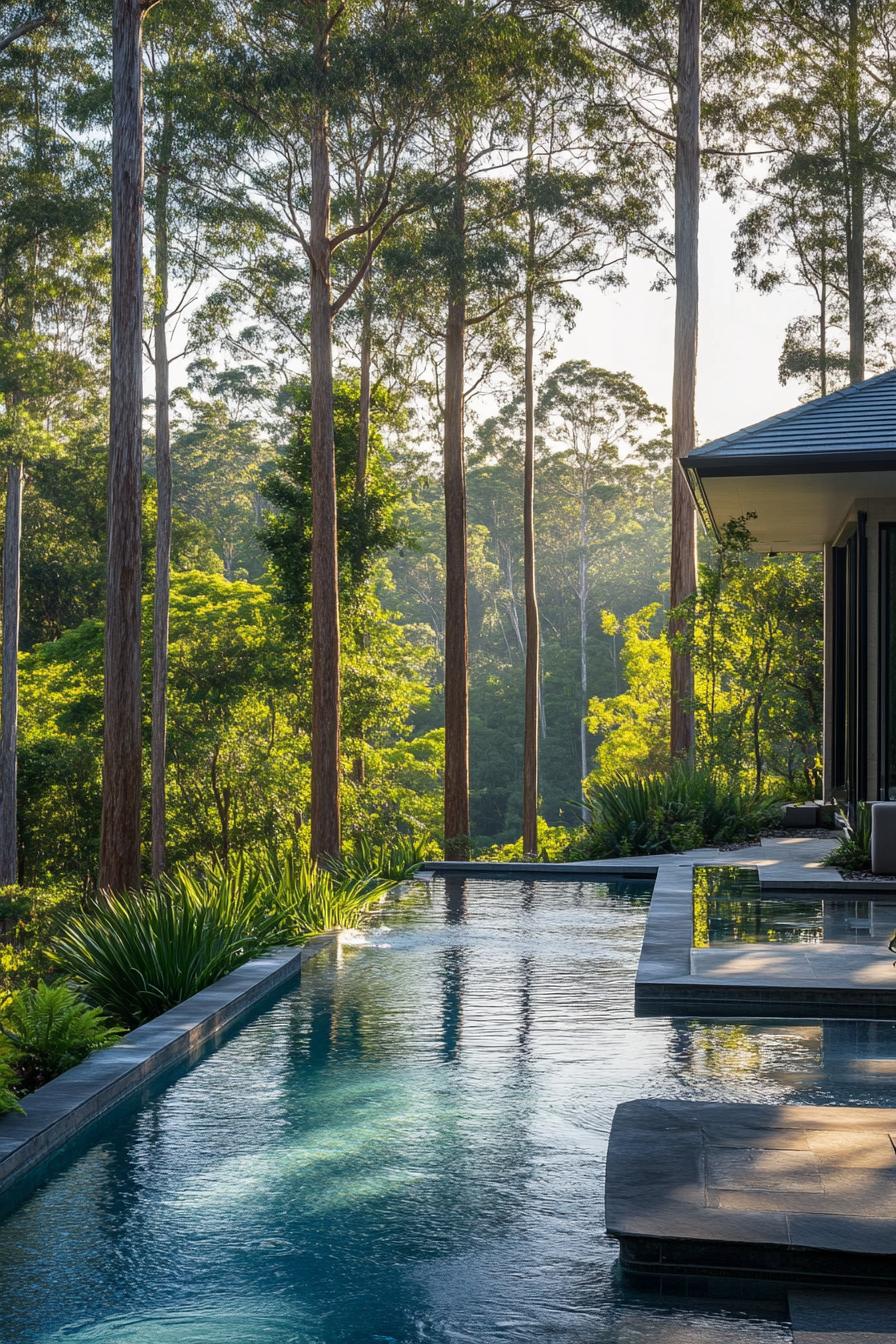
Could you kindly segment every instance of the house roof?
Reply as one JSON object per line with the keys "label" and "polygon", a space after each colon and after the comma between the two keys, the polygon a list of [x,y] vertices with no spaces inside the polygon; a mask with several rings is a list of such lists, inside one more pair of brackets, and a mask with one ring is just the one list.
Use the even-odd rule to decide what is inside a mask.
{"label": "house roof", "polygon": [[758,550],[815,550],[835,539],[858,500],[893,499],[896,522],[896,369],[804,404],[706,444],[692,452],[681,464],[707,525],[717,532],[728,519],[752,515],[748,523]]}
{"label": "house roof", "polygon": [[841,454],[848,455],[845,469],[852,469],[869,455],[885,455],[885,462],[896,461],[896,370],[889,370],[863,382],[815,399],[706,444],[695,450],[683,463],[698,471],[713,470],[709,463],[754,458],[759,471],[771,468],[774,460],[793,458],[801,467],[823,455],[827,466]]}

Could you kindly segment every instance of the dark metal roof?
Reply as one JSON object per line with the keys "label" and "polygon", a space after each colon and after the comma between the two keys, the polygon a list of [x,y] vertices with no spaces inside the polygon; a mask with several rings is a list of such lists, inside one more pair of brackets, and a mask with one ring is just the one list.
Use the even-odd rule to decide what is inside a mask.
{"label": "dark metal roof", "polygon": [[698,475],[759,474],[808,470],[840,471],[866,467],[896,467],[896,370],[889,371],[802,405],[697,448],[682,464]]}

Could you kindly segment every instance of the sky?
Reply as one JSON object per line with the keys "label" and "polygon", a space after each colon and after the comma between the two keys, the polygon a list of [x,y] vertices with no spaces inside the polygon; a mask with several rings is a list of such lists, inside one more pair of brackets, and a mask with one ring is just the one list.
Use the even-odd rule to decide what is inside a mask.
{"label": "sky", "polygon": [[[760,294],[734,275],[731,255],[735,216],[722,200],[712,195],[702,203],[700,239],[700,293],[697,394],[697,438],[698,444],[737,430],[799,403],[803,389],[794,382],[783,388],[778,381],[778,360],[787,322],[808,308],[809,296],[790,286],[771,294]],[[580,291],[582,306],[575,329],[561,342],[558,359],[582,358],[614,371],[627,371],[645,388],[651,399],[669,408],[671,391],[674,308],[674,286],[658,293],[649,289],[655,270],[646,260],[631,262],[627,287],[604,293],[590,286]]]}

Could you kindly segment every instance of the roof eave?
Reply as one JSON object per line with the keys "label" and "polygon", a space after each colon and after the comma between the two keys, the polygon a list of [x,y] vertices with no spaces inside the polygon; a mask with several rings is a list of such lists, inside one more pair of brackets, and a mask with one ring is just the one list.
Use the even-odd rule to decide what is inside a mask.
{"label": "roof eave", "polygon": [[896,450],[890,448],[864,451],[852,449],[835,452],[816,451],[793,453],[773,453],[766,450],[750,453],[704,453],[698,450],[680,461],[690,481],[692,475],[698,479],[704,477],[753,477],[800,474],[808,471],[814,474],[839,473],[896,469]]}

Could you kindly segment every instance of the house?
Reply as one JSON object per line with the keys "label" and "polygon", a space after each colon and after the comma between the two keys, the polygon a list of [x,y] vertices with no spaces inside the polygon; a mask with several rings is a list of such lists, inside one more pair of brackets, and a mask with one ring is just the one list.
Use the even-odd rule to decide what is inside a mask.
{"label": "house", "polygon": [[706,525],[717,532],[728,520],[753,514],[749,524],[756,550],[768,553],[789,551],[824,552],[824,796],[852,806],[860,799],[896,800],[896,404],[895,370],[804,404],[698,448],[681,463]]}

